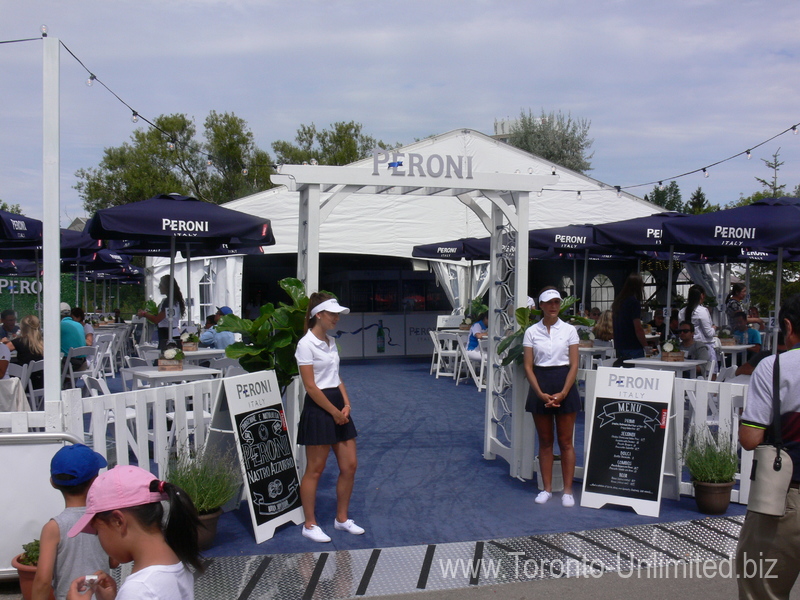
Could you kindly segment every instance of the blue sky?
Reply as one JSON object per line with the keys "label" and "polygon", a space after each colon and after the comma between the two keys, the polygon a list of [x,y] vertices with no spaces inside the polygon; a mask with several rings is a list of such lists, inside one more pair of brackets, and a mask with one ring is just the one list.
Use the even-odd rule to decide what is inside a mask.
{"label": "blue sky", "polygon": [[[260,147],[270,152],[273,140],[293,139],[297,126],[313,122],[320,128],[339,120],[362,122],[365,132],[389,143],[408,143],[417,138],[465,127],[491,134],[495,119],[517,116],[522,109],[561,110],[592,121],[593,157],[591,176],[612,185],[626,186],[662,179],[708,165],[753,146],[800,121],[800,36],[800,7],[795,0],[754,1],[538,1],[408,0],[403,2],[226,0],[13,1],[0,0],[0,41],[38,36],[42,23],[129,105],[150,119],[165,113],[187,113],[200,125],[210,110],[233,112],[248,122]],[[38,42],[0,45],[0,199],[22,205],[24,213],[41,219],[41,132],[42,45]],[[61,222],[85,214],[74,186],[76,169],[98,165],[104,148],[127,142],[134,128],[129,111],[99,85],[86,86],[87,73],[63,48],[61,54]],[[800,137],[789,133],[757,149],[749,161],[742,157],[710,169],[708,179],[698,174],[677,180],[685,199],[700,185],[711,202],[723,204],[760,188],[753,178],[770,176],[762,161],[781,147],[781,180],[791,190],[800,183]],[[643,197],[649,186],[629,191]]]}

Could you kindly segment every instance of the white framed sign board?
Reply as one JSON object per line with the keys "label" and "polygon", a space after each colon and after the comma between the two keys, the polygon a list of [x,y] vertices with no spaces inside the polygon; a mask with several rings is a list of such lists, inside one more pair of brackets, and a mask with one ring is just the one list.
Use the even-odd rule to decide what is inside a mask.
{"label": "white framed sign board", "polygon": [[222,379],[219,396],[215,405],[209,437],[210,444],[214,434],[233,433],[242,472],[244,487],[257,544],[272,538],[277,527],[289,522],[302,523],[304,519],[299,493],[300,483],[278,384],[274,371],[261,371]]}
{"label": "white framed sign board", "polygon": [[596,398],[592,415],[588,415],[590,431],[580,506],[600,508],[606,504],[629,506],[639,514],[655,517],[659,515],[670,421],[669,416],[675,374],[669,371],[599,367],[596,381]]}

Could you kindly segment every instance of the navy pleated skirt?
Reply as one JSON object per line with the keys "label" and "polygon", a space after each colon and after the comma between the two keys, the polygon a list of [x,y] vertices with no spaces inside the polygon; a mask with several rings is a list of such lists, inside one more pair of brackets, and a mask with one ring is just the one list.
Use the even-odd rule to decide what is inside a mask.
{"label": "navy pleated skirt", "polygon": [[[345,425],[337,425],[331,415],[317,404],[310,396],[306,393],[303,407],[298,426],[298,434],[297,443],[301,445],[331,445],[357,437],[357,432],[351,417]],[[338,387],[320,390],[334,406],[341,410],[344,406],[344,399]]]}
{"label": "navy pleated skirt", "polygon": [[[580,397],[574,384],[559,407],[546,407],[543,401],[530,388],[526,404],[526,411],[535,414],[550,415],[565,414],[577,412],[581,409]],[[543,393],[552,394],[560,392],[564,386],[565,380],[569,372],[569,365],[550,367],[542,367],[534,366],[534,374]]]}

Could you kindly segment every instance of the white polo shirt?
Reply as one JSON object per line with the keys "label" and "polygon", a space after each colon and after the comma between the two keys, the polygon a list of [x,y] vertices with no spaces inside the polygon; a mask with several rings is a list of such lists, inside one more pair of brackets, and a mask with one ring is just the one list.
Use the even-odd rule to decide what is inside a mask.
{"label": "white polo shirt", "polygon": [[549,367],[569,365],[569,346],[579,344],[579,337],[575,327],[559,319],[550,328],[549,334],[544,322],[540,321],[527,329],[523,338],[523,346],[533,348],[535,366]]}
{"label": "white polo shirt", "polygon": [[340,360],[334,337],[327,336],[327,342],[319,339],[309,330],[304,337],[299,340],[295,354],[296,360],[299,366],[306,365],[313,366],[315,382],[320,389],[335,388],[341,384],[338,373]]}

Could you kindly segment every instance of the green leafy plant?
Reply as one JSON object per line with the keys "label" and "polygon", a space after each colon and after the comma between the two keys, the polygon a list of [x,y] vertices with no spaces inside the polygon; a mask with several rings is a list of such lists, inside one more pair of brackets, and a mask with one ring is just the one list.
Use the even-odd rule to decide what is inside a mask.
{"label": "green leafy plant", "polygon": [[596,339],[594,333],[590,329],[582,328],[578,330],[578,335],[580,340],[588,341]]}
{"label": "green leafy plant", "polygon": [[[515,310],[515,318],[520,327],[500,341],[497,347],[497,352],[499,356],[508,351],[502,362],[503,366],[515,362],[521,365],[523,358],[523,350],[522,341],[526,330],[544,317],[541,309],[530,309],[523,307]],[[572,295],[562,300],[559,317],[574,325],[583,325],[589,327],[594,325],[594,320],[588,318],[577,316],[566,317],[566,313],[571,309],[578,299]]]}
{"label": "green leafy plant", "polygon": [[734,337],[732,332],[731,331],[728,327],[723,327],[719,329],[717,333],[717,337],[721,339],[730,339]]}
{"label": "green leafy plant", "polygon": [[281,302],[276,308],[271,302],[260,308],[260,315],[256,320],[243,319],[234,315],[225,315],[217,325],[217,331],[229,331],[242,334],[246,341],[234,343],[226,348],[226,357],[238,359],[241,366],[250,373],[265,370],[274,370],[282,395],[286,388],[299,373],[294,354],[299,340],[305,335],[304,326],[308,300],[303,283],[295,278],[286,278],[279,282],[280,287],[287,293],[292,301],[291,305]]}
{"label": "green leafy plant", "polygon": [[473,322],[483,313],[489,310],[487,305],[483,301],[483,297],[475,297],[470,303],[468,311],[468,315],[472,320]]}
{"label": "green leafy plant", "polygon": [[199,343],[200,339],[196,333],[184,332],[180,337],[181,341],[184,342],[195,343]]}
{"label": "green leafy plant", "polygon": [[700,482],[713,483],[725,483],[733,481],[738,467],[738,460],[735,446],[730,438],[717,436],[717,440],[707,429],[693,429],[688,436],[684,445],[683,454],[683,460],[688,469],[692,479]]}
{"label": "green leafy plant", "polygon": [[209,514],[215,512],[229,501],[237,493],[240,482],[240,473],[233,451],[223,453],[207,451],[199,455],[184,455],[173,460],[168,467],[166,480],[183,489],[191,498],[199,514]]}
{"label": "green leafy plant", "polygon": [[144,310],[149,314],[153,315],[157,315],[159,312],[158,306],[154,300],[150,299],[145,302]]}
{"label": "green leafy plant", "polygon": [[37,566],[40,552],[40,542],[38,539],[34,539],[33,541],[22,545],[23,551],[18,560],[21,564],[31,566]]}

